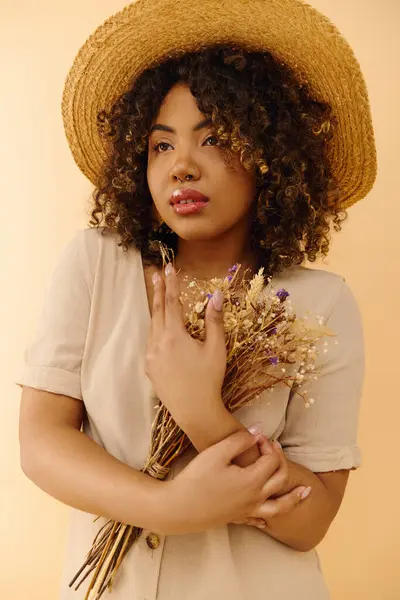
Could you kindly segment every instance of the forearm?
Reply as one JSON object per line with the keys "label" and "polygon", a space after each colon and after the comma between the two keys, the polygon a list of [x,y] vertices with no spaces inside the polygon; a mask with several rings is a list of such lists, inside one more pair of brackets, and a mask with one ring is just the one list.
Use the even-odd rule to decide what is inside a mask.
{"label": "forearm", "polygon": [[[220,404],[213,402],[210,407],[206,412],[206,418],[202,415],[196,418],[192,416],[191,420],[180,420],[179,425],[189,438],[196,449],[200,452],[238,431],[245,429],[245,426],[226,409],[221,400]],[[236,458],[235,463],[243,467],[252,464],[260,455],[260,451],[257,444]]]}
{"label": "forearm", "polygon": [[[269,521],[266,528],[262,530],[272,537],[295,549],[303,551],[310,550],[322,540],[340,505],[340,499],[334,497],[318,476],[306,468],[289,461],[289,480],[287,489],[282,490],[282,494],[290,491],[299,486],[311,486],[312,492],[305,502],[301,502],[290,512],[274,518]],[[207,418],[197,418],[181,425],[195,447],[200,452],[234,432],[245,428],[224,406],[222,411],[218,406],[214,411],[207,411]],[[246,466],[253,463],[260,455],[260,451],[257,445],[239,456],[235,462],[241,466]]]}
{"label": "forearm", "polygon": [[336,514],[340,504],[332,495],[332,491],[328,489],[317,475],[301,465],[288,461],[289,469],[289,480],[287,488],[281,492],[285,493],[299,486],[311,487],[312,491],[305,501],[299,503],[288,513],[276,516],[268,520],[264,532],[274,538],[299,551],[308,551],[315,547],[324,537],[332,521]]}
{"label": "forearm", "polygon": [[35,440],[30,440],[29,445],[22,448],[22,467],[25,474],[44,491],[60,501],[79,510],[120,522],[154,530],[162,521],[160,496],[166,484],[130,467],[114,457],[86,435],[75,428],[64,426],[59,426],[35,436]]}

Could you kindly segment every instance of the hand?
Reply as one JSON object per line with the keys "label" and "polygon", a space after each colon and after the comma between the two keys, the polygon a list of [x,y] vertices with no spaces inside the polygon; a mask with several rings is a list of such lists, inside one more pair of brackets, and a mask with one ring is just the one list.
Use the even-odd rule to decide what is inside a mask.
{"label": "hand", "polygon": [[278,453],[263,454],[252,464],[244,468],[232,463],[235,458],[257,444],[259,438],[242,429],[230,435],[223,440],[206,449],[196,456],[174,479],[164,482],[163,495],[160,499],[160,506],[163,506],[159,532],[168,535],[198,532],[230,522],[240,521],[253,514],[271,492],[271,481],[280,464],[280,459]]}
{"label": "hand", "polygon": [[273,453],[279,461],[278,468],[265,484],[264,489],[268,492],[264,502],[253,511],[244,519],[234,522],[237,524],[244,524],[254,526],[264,530],[270,519],[276,516],[290,512],[303,500],[309,495],[311,489],[304,486],[294,486],[289,477],[289,465],[281,446],[277,441],[270,443],[268,439],[263,435],[258,435],[259,448],[262,455],[267,455]]}
{"label": "hand", "polygon": [[157,396],[167,408],[178,425],[183,429],[183,425],[202,418],[205,414],[213,414],[223,408],[222,395],[222,388],[226,367],[226,351],[222,309],[217,311],[211,299],[207,305],[205,322],[206,332],[206,342],[201,342],[191,337],[185,326],[182,307],[179,299],[180,293],[179,281],[172,265],[167,265],[165,283],[157,273],[154,288],[153,310],[151,328],[146,351],[145,370],[153,385]]}

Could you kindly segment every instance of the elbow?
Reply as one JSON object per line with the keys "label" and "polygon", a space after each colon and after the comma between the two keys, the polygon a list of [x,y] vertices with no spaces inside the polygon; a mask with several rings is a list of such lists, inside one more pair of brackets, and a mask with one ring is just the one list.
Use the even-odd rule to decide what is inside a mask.
{"label": "elbow", "polygon": [[295,536],[297,537],[286,540],[286,545],[299,552],[306,553],[311,551],[315,549],[322,541],[324,539],[329,528],[325,527],[319,529],[315,528],[314,531],[307,533],[303,532],[303,535]]}
{"label": "elbow", "polygon": [[20,466],[22,471],[26,477],[32,481],[34,481],[35,473],[37,469],[36,465],[35,454],[31,446],[28,447],[27,444],[20,441]]}
{"label": "elbow", "polygon": [[324,539],[328,529],[324,529],[323,531],[316,532],[311,536],[307,539],[303,539],[294,541],[294,543],[289,545],[295,550],[304,553],[309,552],[315,549],[322,541]]}
{"label": "elbow", "polygon": [[33,469],[32,462],[31,460],[27,460],[27,458],[21,456],[20,459],[20,466],[22,471],[27,478],[31,480],[33,479]]}
{"label": "elbow", "polygon": [[291,547],[291,548],[299,552],[306,553],[311,551],[315,549],[317,546],[319,542],[311,542],[297,541],[289,546]]}

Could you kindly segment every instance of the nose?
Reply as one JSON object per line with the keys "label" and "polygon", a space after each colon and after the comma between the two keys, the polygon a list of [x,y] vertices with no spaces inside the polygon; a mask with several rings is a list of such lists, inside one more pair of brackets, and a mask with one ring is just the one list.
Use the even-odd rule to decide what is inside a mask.
{"label": "nose", "polygon": [[185,180],[188,181],[194,181],[198,180],[200,176],[200,172],[197,166],[193,162],[188,159],[184,159],[180,158],[182,159],[177,160],[173,166],[170,171],[170,179],[174,182],[179,181],[181,182]]}

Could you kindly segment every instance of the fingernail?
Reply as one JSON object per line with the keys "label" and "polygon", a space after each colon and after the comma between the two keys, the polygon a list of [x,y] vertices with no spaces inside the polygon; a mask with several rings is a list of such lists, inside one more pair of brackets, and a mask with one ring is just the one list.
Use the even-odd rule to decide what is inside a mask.
{"label": "fingernail", "polygon": [[167,276],[171,275],[174,271],[173,265],[170,263],[168,263],[165,269],[165,275]]}
{"label": "fingernail", "polygon": [[152,276],[152,279],[153,285],[156,285],[159,280],[159,275],[156,271]]}
{"label": "fingernail", "polygon": [[214,291],[213,296],[213,303],[214,307],[217,311],[221,311],[223,306],[223,294],[221,290],[218,289]]}
{"label": "fingernail", "polygon": [[248,427],[248,431],[253,435],[256,435],[262,433],[262,423],[260,422],[258,422]]}
{"label": "fingernail", "polygon": [[274,440],[273,443],[278,449],[282,449],[282,446],[278,440]]}
{"label": "fingernail", "polygon": [[311,487],[307,487],[303,492],[301,495],[301,499],[303,500],[306,499],[309,495],[312,489]]}

